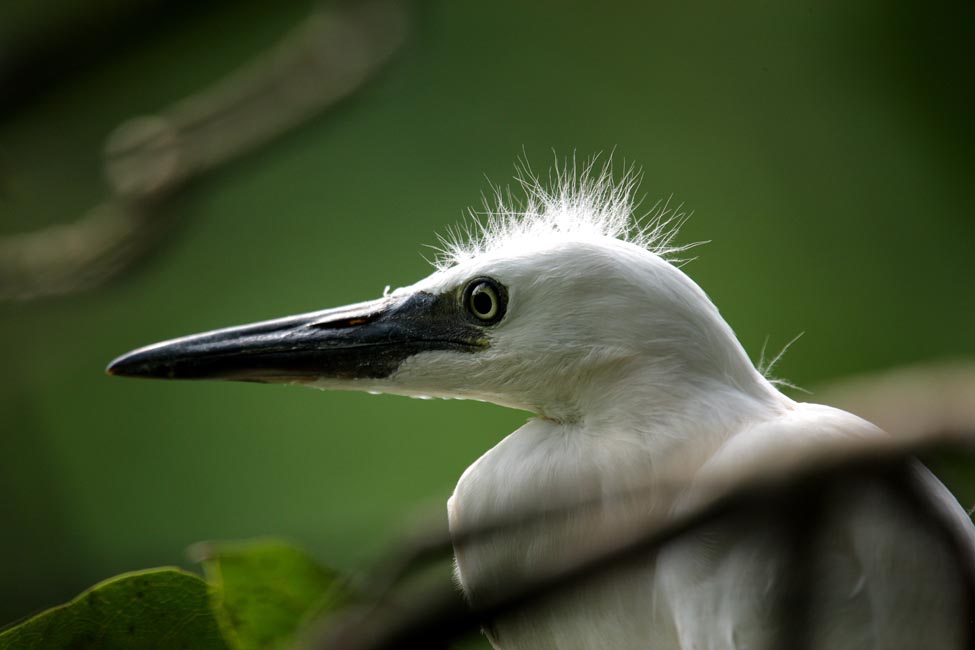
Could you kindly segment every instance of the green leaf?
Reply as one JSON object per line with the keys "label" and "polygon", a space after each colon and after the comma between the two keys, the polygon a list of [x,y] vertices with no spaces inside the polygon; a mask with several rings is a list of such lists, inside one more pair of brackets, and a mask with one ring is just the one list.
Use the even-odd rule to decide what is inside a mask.
{"label": "green leaf", "polygon": [[222,636],[216,619],[210,609],[210,587],[198,576],[174,568],[160,568],[124,574],[95,585],[67,604],[48,610],[0,634],[0,650],[59,649],[137,650],[146,649],[227,650],[227,645]]}
{"label": "green leaf", "polygon": [[262,650],[288,648],[304,624],[347,604],[351,597],[351,590],[335,571],[322,567],[304,552],[281,540],[268,539],[233,543],[206,543],[195,546],[193,553],[203,564],[205,574],[214,587],[212,608],[218,615],[226,638],[240,650]]}

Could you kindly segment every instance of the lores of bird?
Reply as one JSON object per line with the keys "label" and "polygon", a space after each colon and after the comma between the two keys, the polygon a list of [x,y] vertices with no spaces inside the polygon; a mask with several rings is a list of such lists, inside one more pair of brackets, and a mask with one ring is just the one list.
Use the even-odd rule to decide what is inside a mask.
{"label": "lores of bird", "polygon": [[[517,576],[531,576],[534,567],[576,554],[615,526],[645,516],[666,517],[680,507],[681,486],[701,485],[710,477],[776,459],[837,440],[882,438],[885,433],[847,412],[786,398],[759,372],[704,291],[670,261],[672,231],[665,218],[641,222],[633,218],[633,175],[615,184],[606,168],[594,174],[591,167],[576,175],[575,168],[556,172],[548,188],[528,176],[525,200],[514,207],[504,200],[466,237],[446,240],[434,274],[369,302],[185,337],[134,350],[111,363],[110,374],[173,379],[220,379],[303,384],[315,387],[484,400],[538,415],[482,456],[463,474],[448,505],[451,530],[577,499],[592,504],[585,515],[549,527],[531,525],[456,549],[458,581],[474,604],[497,596]],[[501,619],[487,631],[494,646],[508,650],[765,648],[777,632],[776,599],[784,570],[781,539],[757,526],[712,529],[529,610]],[[842,495],[836,508],[821,520],[815,568],[817,587],[810,648],[836,649],[959,648],[971,613],[959,610],[964,599],[944,541],[923,527],[877,486],[861,485]],[[915,472],[934,508],[942,509],[975,546],[971,522],[948,491],[919,465]]]}

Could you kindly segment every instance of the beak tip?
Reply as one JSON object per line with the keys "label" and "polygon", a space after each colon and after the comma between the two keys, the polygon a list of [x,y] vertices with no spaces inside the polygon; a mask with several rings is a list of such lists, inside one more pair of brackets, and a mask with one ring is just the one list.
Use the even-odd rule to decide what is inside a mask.
{"label": "beak tip", "polygon": [[111,376],[128,377],[147,377],[158,376],[158,372],[153,372],[153,367],[137,350],[120,356],[111,361],[105,369],[106,374]]}
{"label": "beak tip", "polygon": [[129,355],[123,355],[113,360],[106,366],[105,371],[106,374],[112,376],[131,376],[138,373],[134,373],[131,364],[126,363],[126,357]]}

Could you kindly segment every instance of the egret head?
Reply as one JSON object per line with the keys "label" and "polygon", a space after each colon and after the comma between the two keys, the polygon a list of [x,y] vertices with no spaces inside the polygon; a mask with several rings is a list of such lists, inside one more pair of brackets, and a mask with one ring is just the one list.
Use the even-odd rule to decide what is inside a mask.
{"label": "egret head", "polygon": [[533,179],[524,183],[528,199],[515,207],[499,196],[497,206],[471,231],[445,239],[434,274],[370,302],[190,336],[138,349],[115,360],[108,368],[110,374],[178,379],[222,379],[306,384],[323,388],[364,390],[411,395],[478,399],[529,410],[556,419],[574,419],[626,390],[666,392],[714,380],[744,387],[761,379],[706,294],[667,259],[676,249],[670,243],[680,216],[663,208],[641,225],[632,219],[634,175],[614,183],[607,168],[598,174],[558,171],[549,188]]}

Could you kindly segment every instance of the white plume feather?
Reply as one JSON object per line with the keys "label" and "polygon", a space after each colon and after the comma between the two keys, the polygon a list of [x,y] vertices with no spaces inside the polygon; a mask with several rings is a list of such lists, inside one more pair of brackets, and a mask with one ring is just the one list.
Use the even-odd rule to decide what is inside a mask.
{"label": "white plume feather", "polygon": [[526,161],[516,164],[516,190],[495,188],[490,199],[485,197],[483,211],[470,210],[470,219],[440,236],[434,266],[443,270],[480,256],[517,248],[531,250],[533,246],[559,239],[589,239],[609,237],[629,242],[675,262],[670,256],[698,244],[677,246],[674,241],[680,227],[689,216],[680,205],[671,208],[670,199],[659,201],[643,216],[635,215],[640,203],[635,197],[643,174],[631,165],[625,166],[617,179],[610,156],[600,165],[598,154],[579,166],[574,158],[556,162],[545,181],[536,175]]}

